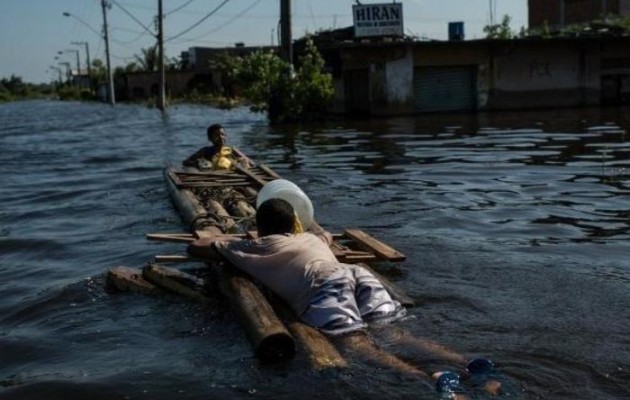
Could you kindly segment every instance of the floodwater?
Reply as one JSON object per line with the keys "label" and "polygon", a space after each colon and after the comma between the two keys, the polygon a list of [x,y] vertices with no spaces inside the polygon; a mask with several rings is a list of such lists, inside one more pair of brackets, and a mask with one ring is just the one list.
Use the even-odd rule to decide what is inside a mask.
{"label": "floodwater", "polygon": [[[127,293],[108,293],[104,287],[105,271],[119,265],[141,267],[155,255],[183,253],[182,244],[148,242],[143,235],[153,232],[180,232],[184,230],[163,186],[162,168],[177,163],[204,143],[206,125],[220,121],[226,128],[233,144],[302,187],[311,196],[319,223],[332,232],[357,226],[408,255],[405,263],[383,265],[380,269],[418,302],[412,318],[395,326],[446,345],[468,356],[486,355],[496,362],[507,391],[503,398],[538,399],[630,399],[630,113],[621,108],[462,115],[439,115],[363,121],[342,120],[312,125],[270,128],[263,117],[243,109],[227,111],[200,106],[174,106],[164,118],[156,110],[138,106],[38,101],[0,104],[0,399],[368,399],[440,399],[428,385],[370,364],[348,353],[351,367],[340,371],[313,372],[301,356],[284,365],[260,365],[236,320],[220,296],[205,306],[174,296],[152,297]],[[414,357],[413,349],[388,342],[381,345],[430,371],[438,362]],[[177,265],[192,270],[200,266]]]}

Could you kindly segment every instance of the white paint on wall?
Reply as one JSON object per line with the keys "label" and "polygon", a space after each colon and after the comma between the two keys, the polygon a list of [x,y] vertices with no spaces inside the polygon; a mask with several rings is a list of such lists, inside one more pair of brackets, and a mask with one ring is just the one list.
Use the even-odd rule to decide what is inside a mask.
{"label": "white paint on wall", "polygon": [[389,102],[394,103],[402,103],[411,101],[413,97],[413,61],[412,52],[408,50],[404,58],[388,62],[386,65],[386,77],[387,97]]}

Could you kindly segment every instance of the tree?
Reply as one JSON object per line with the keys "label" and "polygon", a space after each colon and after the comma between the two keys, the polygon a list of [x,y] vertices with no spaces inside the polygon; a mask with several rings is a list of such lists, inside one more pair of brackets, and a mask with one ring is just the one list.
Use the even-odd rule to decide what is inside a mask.
{"label": "tree", "polygon": [[487,39],[512,39],[517,36],[516,32],[513,32],[510,27],[511,17],[507,15],[504,15],[501,23],[492,25],[486,25],[483,29]]}
{"label": "tree", "polygon": [[147,48],[141,48],[141,55],[135,54],[134,56],[140,71],[147,72],[153,72],[158,70],[159,54],[158,48],[157,44]]}

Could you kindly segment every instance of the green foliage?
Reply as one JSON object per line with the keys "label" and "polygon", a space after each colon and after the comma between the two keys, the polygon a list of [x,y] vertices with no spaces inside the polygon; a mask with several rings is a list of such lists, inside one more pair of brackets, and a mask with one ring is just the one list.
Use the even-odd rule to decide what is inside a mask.
{"label": "green foliage", "polygon": [[82,89],[75,86],[69,85],[65,85],[58,88],[57,93],[60,100],[82,100]]}
{"label": "green foliage", "polygon": [[305,54],[299,58],[300,65],[294,79],[294,99],[298,100],[295,104],[295,108],[290,115],[296,115],[306,119],[313,119],[319,116],[326,108],[334,93],[332,75],[324,72],[325,61],[317,49],[312,40],[307,40]]}
{"label": "green foliage", "polygon": [[492,25],[486,25],[483,29],[487,39],[513,39],[517,37],[517,33],[511,30],[510,25],[511,17],[507,15],[504,15],[501,23]]}
{"label": "green foliage", "polygon": [[159,53],[157,44],[148,48],[141,48],[141,53],[139,56],[138,54],[134,55],[137,64],[140,71],[147,72],[152,72],[158,70],[159,57]]}
{"label": "green foliage", "polygon": [[268,107],[268,103],[273,91],[280,85],[283,72],[289,70],[290,66],[278,56],[271,52],[257,52],[242,59],[240,67],[237,73],[238,84],[243,89],[243,96],[249,100],[252,104],[252,109],[259,112],[266,111]]}
{"label": "green foliage", "polygon": [[14,75],[9,78],[4,78],[0,79],[0,102],[10,101],[24,99],[41,97],[52,93],[52,89],[50,85],[44,84],[39,84],[39,85],[23,82],[22,78]]}
{"label": "green foliage", "polygon": [[324,60],[312,41],[308,39],[304,54],[298,58],[298,67],[295,72],[290,65],[272,52],[257,52],[243,58],[231,57],[227,56],[218,62],[220,66],[220,71],[225,74],[228,80],[233,78],[242,90],[242,94],[251,104],[251,110],[258,112],[267,112],[269,118],[272,123],[292,122],[310,120],[316,118],[325,112],[327,106],[334,93],[331,75],[324,72]]}

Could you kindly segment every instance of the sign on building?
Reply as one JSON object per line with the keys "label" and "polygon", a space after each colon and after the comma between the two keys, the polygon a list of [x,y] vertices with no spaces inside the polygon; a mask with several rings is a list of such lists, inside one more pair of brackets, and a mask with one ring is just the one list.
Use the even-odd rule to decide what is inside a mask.
{"label": "sign on building", "polygon": [[363,37],[386,36],[403,36],[403,20],[402,3],[385,3],[387,4],[352,5],[355,37],[359,38]]}

